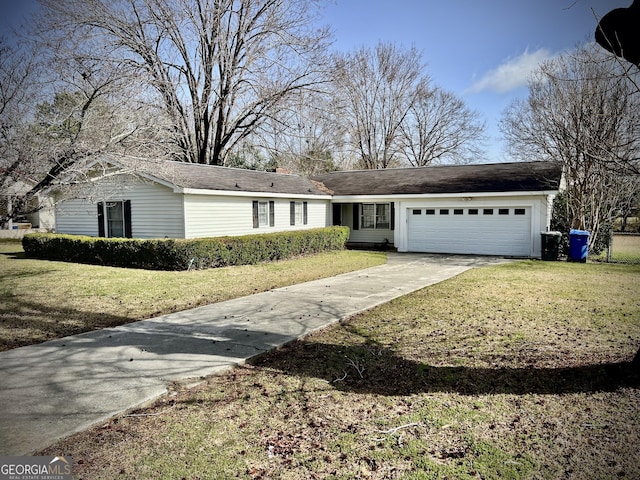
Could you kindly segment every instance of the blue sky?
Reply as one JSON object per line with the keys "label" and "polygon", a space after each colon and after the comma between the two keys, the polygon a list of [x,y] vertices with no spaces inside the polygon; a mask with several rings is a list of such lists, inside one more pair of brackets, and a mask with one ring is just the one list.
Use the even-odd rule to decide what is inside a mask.
{"label": "blue sky", "polygon": [[24,19],[32,12],[36,10],[37,6],[36,0],[0,0],[0,29],[3,35],[8,35],[8,31],[12,28],[19,28]]}
{"label": "blue sky", "polygon": [[[527,97],[526,78],[539,62],[591,40],[598,19],[613,8],[629,6],[633,0],[331,0],[324,10],[323,23],[331,26],[335,36],[334,50],[350,51],[363,45],[374,46],[380,41],[392,42],[408,48],[414,46],[423,52],[427,72],[436,84],[462,97],[470,107],[478,111],[487,123],[489,139],[487,161],[503,161],[498,123],[502,112],[513,99]],[[9,25],[17,28],[28,13],[36,9],[36,0],[0,0],[0,29],[5,33]]]}
{"label": "blue sky", "polygon": [[350,51],[363,45],[374,46],[378,41],[391,42],[408,47],[414,46],[423,52],[423,59],[427,64],[427,72],[436,84],[462,97],[471,108],[478,111],[488,124],[487,161],[504,161],[498,123],[502,112],[514,98],[525,98],[527,94],[526,79],[530,72],[540,62],[587,41],[592,41],[597,20],[613,8],[628,7],[633,0],[336,0],[325,11],[325,22],[334,28],[335,50]]}

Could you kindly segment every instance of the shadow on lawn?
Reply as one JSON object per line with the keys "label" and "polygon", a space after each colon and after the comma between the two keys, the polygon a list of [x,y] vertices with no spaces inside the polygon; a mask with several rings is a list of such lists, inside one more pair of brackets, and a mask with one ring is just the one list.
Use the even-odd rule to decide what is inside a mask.
{"label": "shadow on lawn", "polygon": [[300,341],[289,345],[282,349],[256,358],[251,362],[257,367],[278,369],[284,373],[324,379],[340,390],[361,393],[369,393],[383,395],[407,395],[421,393],[445,392],[466,395],[495,394],[564,394],[585,392],[612,391],[626,387],[640,387],[640,376],[637,368],[628,362],[552,368],[526,367],[519,368],[507,367],[490,368],[435,366],[404,359],[390,350],[375,345],[347,346]]}
{"label": "shadow on lawn", "polygon": [[22,249],[18,242],[12,242],[10,243],[5,240],[0,239],[0,246],[1,244],[4,251],[0,251],[0,255],[4,256],[10,259],[27,259],[26,255]]}
{"label": "shadow on lawn", "polygon": [[0,351],[11,349],[99,329],[112,327],[134,321],[133,319],[101,312],[85,312],[67,308],[53,308],[49,305],[40,303],[34,300],[27,300],[23,297],[13,297],[5,296],[0,299]]}

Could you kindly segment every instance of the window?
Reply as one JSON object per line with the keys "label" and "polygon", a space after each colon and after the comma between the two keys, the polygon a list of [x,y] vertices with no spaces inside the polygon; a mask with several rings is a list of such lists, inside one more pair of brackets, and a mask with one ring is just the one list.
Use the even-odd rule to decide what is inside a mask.
{"label": "window", "polygon": [[525,215],[525,209],[521,208],[516,208],[514,211],[514,215]]}
{"label": "window", "polygon": [[413,215],[421,215],[422,211],[421,209],[413,209],[412,212]]}
{"label": "window", "polygon": [[483,215],[493,215],[494,211],[493,209],[483,209]]}
{"label": "window", "polygon": [[454,209],[454,215],[463,215],[463,209]]}
{"label": "window", "polygon": [[275,201],[252,201],[253,209],[253,228],[273,227],[275,223]]}
{"label": "window", "polygon": [[131,215],[131,203],[128,199],[124,201],[116,201],[100,202],[97,204],[98,212],[98,234],[100,237],[119,238],[132,238]]}
{"label": "window", "polygon": [[509,209],[499,209],[499,212],[498,210],[499,215],[509,215]]}
{"label": "window", "polygon": [[362,211],[360,219],[360,224],[362,229],[390,229],[390,206],[387,202],[383,204],[362,204]]}
{"label": "window", "polygon": [[306,225],[307,221],[308,211],[307,202],[293,202],[293,200],[290,204],[290,225]]}
{"label": "window", "polygon": [[264,226],[268,225],[268,215],[269,211],[267,202],[259,202],[258,207],[259,222],[259,226]]}
{"label": "window", "polygon": [[427,209],[425,213],[427,214],[425,215],[435,215],[435,210],[433,209]]}
{"label": "window", "polygon": [[441,214],[439,215],[448,215],[449,213],[449,209],[440,209],[439,213]]}
{"label": "window", "polygon": [[303,222],[303,213],[302,202],[295,202],[295,223],[298,224],[302,224]]}
{"label": "window", "polygon": [[468,212],[469,215],[478,215],[479,211],[478,209],[469,209]]}
{"label": "window", "polygon": [[124,219],[123,202],[106,202],[106,211],[107,233],[107,237],[111,238],[116,237],[124,237]]}

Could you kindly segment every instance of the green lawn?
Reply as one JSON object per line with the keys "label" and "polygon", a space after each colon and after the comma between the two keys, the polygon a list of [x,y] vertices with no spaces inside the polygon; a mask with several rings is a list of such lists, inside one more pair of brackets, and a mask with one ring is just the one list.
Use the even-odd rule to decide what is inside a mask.
{"label": "green lawn", "polygon": [[155,404],[71,437],[40,453],[72,455],[77,478],[190,478],[297,479],[301,478],[444,479],[640,479],[640,377],[629,363],[640,342],[640,266],[526,261],[472,270],[452,279],[395,300],[255,359],[250,364],[191,388],[175,385],[167,396]]}
{"label": "green lawn", "polygon": [[26,259],[19,241],[0,241],[0,351],[105,327],[110,327],[134,321],[289,285],[381,264],[387,260],[383,253],[340,251],[286,261],[247,266],[184,272],[151,271]]}

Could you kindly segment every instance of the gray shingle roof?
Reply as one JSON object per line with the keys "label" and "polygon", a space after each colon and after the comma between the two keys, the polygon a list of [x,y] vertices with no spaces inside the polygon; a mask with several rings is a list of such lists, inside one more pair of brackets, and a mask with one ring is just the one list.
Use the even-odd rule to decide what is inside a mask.
{"label": "gray shingle roof", "polygon": [[550,162],[532,162],[431,166],[427,167],[333,172],[320,175],[311,180],[297,175],[285,174],[179,162],[137,162],[127,165],[137,171],[144,172],[182,188],[209,190],[304,195],[388,195],[419,194],[472,193],[542,191],[553,191],[559,188],[561,176],[561,166]]}
{"label": "gray shingle roof", "polygon": [[160,162],[142,162],[136,161],[133,168],[183,188],[222,191],[301,195],[330,195],[322,186],[311,180],[296,175],[276,173],[189,163],[164,161]]}
{"label": "gray shingle roof", "polygon": [[433,166],[417,168],[406,168],[379,170],[365,170],[327,173],[314,178],[323,183],[337,195],[373,195],[471,193],[545,191],[557,190],[560,184],[561,168],[557,164],[549,162],[522,162],[514,163],[477,164],[461,165]]}

